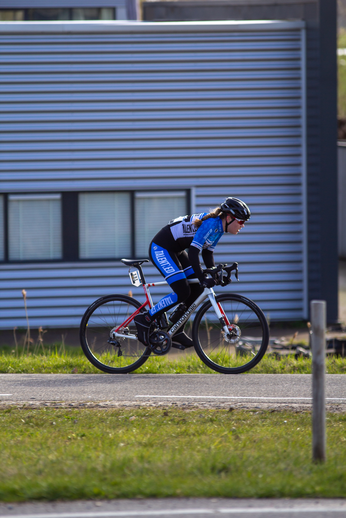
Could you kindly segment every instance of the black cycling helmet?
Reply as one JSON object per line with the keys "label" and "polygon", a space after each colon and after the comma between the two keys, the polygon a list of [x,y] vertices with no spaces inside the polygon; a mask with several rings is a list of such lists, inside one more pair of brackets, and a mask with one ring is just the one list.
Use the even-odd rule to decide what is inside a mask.
{"label": "black cycling helmet", "polygon": [[228,197],[221,205],[222,212],[229,213],[235,218],[242,221],[246,221],[250,219],[251,213],[249,208],[246,203],[239,199],[232,197]]}

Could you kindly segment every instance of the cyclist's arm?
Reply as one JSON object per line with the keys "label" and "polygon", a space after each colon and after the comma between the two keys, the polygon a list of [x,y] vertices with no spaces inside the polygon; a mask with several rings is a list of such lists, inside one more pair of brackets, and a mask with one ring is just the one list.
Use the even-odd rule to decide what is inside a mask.
{"label": "cyclist's arm", "polygon": [[[202,251],[202,257],[207,268],[215,266],[213,251],[221,235],[220,233],[214,234],[219,229],[220,225],[218,221],[210,219],[202,223],[202,224],[197,231],[189,248],[189,259],[192,267],[198,278],[201,283],[205,280],[199,259],[199,252]],[[207,249],[203,247],[208,239],[210,243]]]}
{"label": "cyclist's arm", "polygon": [[[189,251],[189,259],[192,267],[201,283],[204,279],[204,276],[200,262],[199,257],[199,249],[193,246],[190,246]],[[202,255],[204,263],[207,268],[211,268],[215,266],[214,256],[213,251],[206,249],[202,249]]]}
{"label": "cyclist's arm", "polygon": [[207,268],[211,268],[215,267],[215,262],[214,257],[213,250],[207,249],[203,249],[202,251],[202,255],[204,263]]}
{"label": "cyclist's arm", "polygon": [[200,250],[196,247],[192,245],[190,245],[188,252],[189,260],[192,267],[197,277],[201,283],[202,283],[204,279],[204,275],[201,266],[200,262],[199,257]]}

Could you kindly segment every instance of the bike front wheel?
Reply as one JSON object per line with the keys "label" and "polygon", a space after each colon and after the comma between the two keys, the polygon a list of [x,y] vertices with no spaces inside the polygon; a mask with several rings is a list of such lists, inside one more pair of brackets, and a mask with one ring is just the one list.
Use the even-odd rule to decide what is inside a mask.
{"label": "bike front wheel", "polygon": [[136,336],[136,326],[133,320],[125,327],[121,328],[120,332],[121,336],[114,338],[112,330],[116,329],[130,317],[141,305],[138,301],[130,297],[121,295],[112,295],[103,297],[93,303],[86,311],[82,319],[80,327],[80,340],[83,351],[87,358],[94,366],[103,371],[109,373],[128,373],[134,371],[144,364],[150,355],[150,348],[143,345],[139,340],[127,337],[127,335],[132,336]]}
{"label": "bike front wheel", "polygon": [[220,373],[229,374],[236,374],[245,372],[251,369],[264,357],[269,341],[269,328],[265,317],[261,309],[251,300],[236,294],[222,294],[215,297],[217,302],[227,318],[229,325],[229,332],[225,333],[223,325],[219,320],[209,300],[202,306],[196,315],[193,327],[193,338],[196,351],[201,360],[210,368]]}

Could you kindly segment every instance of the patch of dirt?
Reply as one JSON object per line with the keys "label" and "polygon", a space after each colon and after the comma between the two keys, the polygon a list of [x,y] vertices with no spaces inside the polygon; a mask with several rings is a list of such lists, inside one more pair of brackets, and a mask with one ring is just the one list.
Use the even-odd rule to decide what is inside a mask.
{"label": "patch of dirt", "polygon": [[[311,403],[305,403],[290,404],[284,403],[272,403],[268,402],[264,403],[235,403],[230,405],[229,403],[218,403],[205,401],[196,403],[194,402],[160,402],[156,400],[143,402],[133,401],[126,401],[116,402],[112,401],[71,403],[69,402],[31,402],[21,403],[10,401],[0,402],[0,410],[11,408],[26,409],[50,408],[61,409],[97,409],[136,408],[159,408],[163,409],[176,408],[180,408],[184,410],[205,409],[213,410],[220,409],[231,411],[242,410],[268,410],[273,412],[278,411],[311,412]],[[340,404],[326,403],[326,411],[332,413],[346,413],[346,404]]]}

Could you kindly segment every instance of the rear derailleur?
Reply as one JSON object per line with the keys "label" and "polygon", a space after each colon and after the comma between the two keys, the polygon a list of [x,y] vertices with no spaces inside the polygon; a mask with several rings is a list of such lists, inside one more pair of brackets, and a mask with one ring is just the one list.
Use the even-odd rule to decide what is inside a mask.
{"label": "rear derailleur", "polygon": [[[118,348],[117,355],[119,357],[123,356],[122,350],[121,348],[121,344],[117,338],[115,338],[115,333],[114,335],[111,331],[110,338],[106,341],[110,344],[115,348],[116,347]],[[127,327],[128,328],[123,328],[123,331],[124,335],[130,334],[129,333],[129,328]]]}

